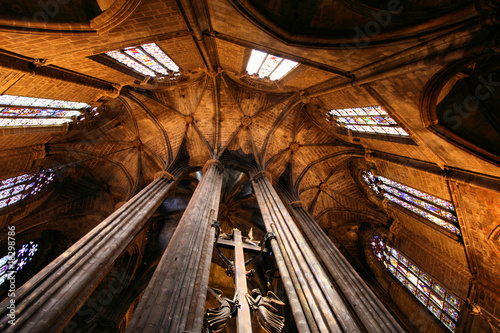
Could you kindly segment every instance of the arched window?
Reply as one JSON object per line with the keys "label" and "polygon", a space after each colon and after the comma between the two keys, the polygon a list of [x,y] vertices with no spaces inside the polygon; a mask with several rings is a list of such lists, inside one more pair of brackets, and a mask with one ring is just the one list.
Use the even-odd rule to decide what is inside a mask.
{"label": "arched window", "polygon": [[462,302],[440,284],[422,270],[403,254],[393,247],[387,245],[384,239],[378,236],[374,236],[371,241],[372,249],[376,257],[391,273],[400,282],[431,312],[451,331],[455,332],[460,313],[460,309]]}
{"label": "arched window", "polygon": [[[329,115],[335,120],[338,126],[352,131],[370,134],[378,134],[408,137],[409,135],[404,129],[400,127],[394,119],[380,106],[369,106],[367,107],[350,108],[340,109],[336,109],[329,111]],[[326,121],[332,121],[328,117]]]}
{"label": "arched window", "polygon": [[170,80],[175,80],[177,76],[181,76],[179,66],[169,57],[165,54],[163,50],[154,43],[150,43],[135,47],[129,47],[121,50],[117,50],[106,52],[106,55],[142,74],[146,76],[156,77],[158,75],[162,77],[170,77]]}
{"label": "arched window", "polygon": [[61,125],[75,121],[80,115],[84,113],[85,109],[90,109],[90,105],[85,103],[50,99],[9,95],[0,95],[0,127],[14,127],[37,126],[42,126]]}
{"label": "arched window", "polygon": [[35,195],[41,191],[45,187],[54,181],[55,175],[51,169],[47,169],[33,174],[26,174],[6,179],[0,182],[0,209],[13,204],[24,198]]}
{"label": "arched window", "polygon": [[455,213],[455,206],[450,202],[420,191],[382,176],[375,176],[369,171],[363,171],[363,178],[369,187],[377,194],[381,194],[389,200],[421,216],[447,230],[452,232],[457,235],[461,235],[458,226],[458,220]]}
{"label": "arched window", "polygon": [[298,63],[289,59],[285,59],[280,57],[256,50],[252,50],[247,66],[246,70],[249,75],[257,74],[259,78],[268,78],[272,81],[279,80],[289,73],[293,69],[298,65]]}
{"label": "arched window", "polygon": [[31,261],[34,255],[38,249],[38,245],[32,241],[28,242],[30,243],[25,244],[17,251],[15,255],[11,256],[7,255],[0,259],[0,285],[2,284],[12,276],[23,269],[26,264]]}

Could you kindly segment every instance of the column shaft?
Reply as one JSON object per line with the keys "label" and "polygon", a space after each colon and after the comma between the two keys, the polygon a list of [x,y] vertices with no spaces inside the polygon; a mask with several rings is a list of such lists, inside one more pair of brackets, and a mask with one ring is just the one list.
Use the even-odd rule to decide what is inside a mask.
{"label": "column shaft", "polygon": [[292,212],[295,216],[297,222],[303,231],[310,244],[315,244],[314,249],[322,263],[323,263],[345,297],[347,299],[361,321],[366,331],[375,333],[382,332],[402,332],[403,330],[374,294],[350,265],[340,252],[306,210],[302,204],[292,205]]}
{"label": "column shaft", "polygon": [[143,228],[148,219],[165,199],[174,177],[165,178],[160,176],[76,243],[16,291],[16,325],[8,324],[8,310],[9,298],[0,305],[0,331],[11,332],[60,332],[99,284],[112,267],[115,261],[123,252],[133,239]]}
{"label": "column shaft", "polygon": [[161,259],[127,328],[127,332],[168,332],[175,333],[187,331],[192,332],[200,332],[202,327],[202,320],[208,284],[209,268],[212,256],[215,228],[211,227],[213,221],[217,216],[223,177],[220,162],[207,163],[203,177],[196,189]]}
{"label": "column shaft", "polygon": [[[283,257],[286,268],[279,267],[281,274],[290,276],[293,280],[291,293],[297,295],[301,309],[301,311],[293,308],[293,304],[291,304],[294,314],[299,313],[303,314],[301,321],[306,316],[308,328],[299,328],[299,332],[309,332],[313,331],[328,332],[361,332],[354,317],[344,303],[339,293],[332,287],[332,283],[290,215],[266,176],[260,177],[254,177],[254,188],[267,230],[276,233],[278,246]],[[290,285],[285,284],[287,296],[290,292]],[[278,252],[273,248],[274,253]]]}

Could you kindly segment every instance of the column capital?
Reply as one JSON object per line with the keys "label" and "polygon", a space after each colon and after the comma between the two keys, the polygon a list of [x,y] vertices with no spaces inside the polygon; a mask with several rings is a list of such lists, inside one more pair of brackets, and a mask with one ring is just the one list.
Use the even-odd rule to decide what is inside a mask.
{"label": "column capital", "polygon": [[155,179],[159,178],[163,178],[168,180],[170,181],[174,181],[175,179],[175,177],[173,175],[166,171],[160,171],[156,173],[154,177]]}
{"label": "column capital", "polygon": [[270,172],[266,171],[260,171],[252,176],[252,181],[257,182],[266,177],[267,177],[270,182],[272,183],[272,176]]}
{"label": "column capital", "polygon": [[298,200],[296,201],[294,201],[290,203],[291,207],[294,209],[298,209],[300,208],[307,209],[307,206],[305,202]]}
{"label": "column capital", "polygon": [[216,166],[216,167],[219,171],[219,173],[222,173],[224,171],[224,167],[220,161],[215,159],[211,159],[207,161],[203,167],[203,173],[205,174],[209,167],[212,165]]}

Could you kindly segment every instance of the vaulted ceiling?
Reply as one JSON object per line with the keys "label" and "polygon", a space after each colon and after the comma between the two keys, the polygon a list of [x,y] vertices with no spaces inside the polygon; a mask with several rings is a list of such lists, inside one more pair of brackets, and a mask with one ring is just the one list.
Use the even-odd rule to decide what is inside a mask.
{"label": "vaulted ceiling", "polygon": [[[80,203],[83,210],[94,207],[88,217],[79,216],[66,231],[73,240],[78,238],[154,179],[155,172],[172,167],[179,157],[188,158],[192,171],[201,168],[208,159],[219,158],[232,170],[245,171],[259,169],[268,171],[275,185],[285,185],[295,191],[324,230],[356,255],[359,229],[363,223],[402,226],[419,237],[421,244],[431,244],[437,253],[445,251],[469,278],[468,256],[456,242],[452,244],[440,233],[408,222],[406,214],[388,214],[371,199],[359,181],[359,172],[369,164],[363,157],[375,150],[449,170],[464,170],[494,178],[500,176],[500,170],[496,164],[468,152],[429,131],[421,112],[422,95],[430,81],[451,63],[484,51],[491,37],[472,1],[358,1],[330,0],[304,1],[288,0],[260,1],[119,0],[94,2],[103,9],[125,8],[106,24],[99,21],[99,10],[86,8],[78,1],[80,15],[64,19],[43,9],[34,10],[27,2],[9,4],[9,17],[17,15],[13,24],[0,31],[2,42],[0,60],[11,57],[36,64],[26,68],[3,62],[0,68],[0,93],[86,102],[93,105],[105,105],[106,111],[90,123],[73,127],[65,134],[43,133],[0,136],[0,150],[6,163],[0,164],[2,178],[52,167],[66,180],[55,191],[46,193],[49,202],[69,202],[72,206],[53,206],[51,214],[46,214],[47,206],[29,207],[7,219],[21,222],[19,232],[49,227],[58,230],[66,230],[59,220]],[[327,122],[324,115],[327,110],[370,105],[385,105],[395,119],[408,131],[413,142],[354,137]],[[98,60],[104,52],[155,42],[179,65],[184,78],[172,82],[143,78]],[[227,226],[240,227],[249,219],[255,219],[255,199],[245,192],[248,185],[247,177],[234,171],[227,179],[223,200]],[[253,48],[299,62],[299,66],[279,81],[262,80],[246,75],[246,66]],[[452,201],[445,179],[406,171],[410,168],[379,165],[380,169],[410,185]],[[475,234],[475,249],[468,249],[480,258],[499,258],[498,248],[488,238],[496,222],[482,220],[472,226],[483,231]],[[487,259],[477,259],[486,284],[491,283],[498,269],[487,265]],[[188,195],[196,181],[193,177],[186,188],[179,187],[177,195]],[[47,16],[49,23],[43,28],[36,21],[36,14]],[[59,72],[61,77],[51,77],[39,68],[49,68]],[[23,15],[35,23],[23,26]],[[44,153],[33,158],[36,148]],[[498,216],[496,212],[487,211],[486,216]],[[81,204],[81,197],[93,198]],[[252,226],[259,227],[259,221],[253,220]],[[61,13],[70,10],[62,5]]]}

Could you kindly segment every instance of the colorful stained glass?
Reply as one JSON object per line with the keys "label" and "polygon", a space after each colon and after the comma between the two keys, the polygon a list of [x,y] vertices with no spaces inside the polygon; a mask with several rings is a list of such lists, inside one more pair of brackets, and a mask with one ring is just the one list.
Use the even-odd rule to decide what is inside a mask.
{"label": "colorful stained glass", "polygon": [[456,324],[449,318],[446,315],[442,314],[441,319],[441,320],[443,323],[450,331],[455,332],[456,328]]}
{"label": "colorful stained glass", "polygon": [[5,106],[0,108],[0,126],[5,127],[45,126],[52,125],[60,125],[72,122],[76,116],[81,115],[81,109],[91,107],[85,103],[57,100],[28,97],[9,95],[0,95],[0,105]]}
{"label": "colorful stained glass", "polygon": [[427,305],[428,301],[428,299],[425,294],[418,290],[417,289],[416,295],[418,300],[424,304],[425,305]]}
{"label": "colorful stained glass", "polygon": [[289,72],[297,66],[298,66],[298,63],[294,61],[288,59],[284,59],[283,61],[274,71],[269,77],[272,81],[281,79],[283,77]]}
{"label": "colorful stained glass", "polygon": [[159,64],[152,58],[139,49],[135,47],[134,47],[124,49],[125,53],[131,56],[142,64],[154,71],[161,74],[168,75],[168,71],[162,66]]}
{"label": "colorful stained glass", "polygon": [[446,290],[438,284],[436,283],[435,282],[432,286],[432,287],[440,296],[440,297],[444,299],[446,294]]}
{"label": "colorful stained glass", "polygon": [[378,186],[390,193],[411,203],[419,206],[435,214],[446,218],[454,222],[458,222],[457,217],[450,212],[437,207],[423,200],[414,197],[406,193],[400,191],[394,188],[384,184]]}
{"label": "colorful stained glass", "polygon": [[25,244],[18,250],[17,255],[10,257],[5,255],[0,261],[0,285],[6,281],[13,275],[23,269],[26,264],[31,260],[33,256],[36,252],[38,248],[38,244],[31,241],[29,243]]}
{"label": "colorful stained glass", "polygon": [[[5,106],[17,106],[35,108],[46,108],[50,109],[53,108],[72,109],[77,110],[90,107],[87,103],[77,102],[58,100],[30,97],[11,95],[0,95],[0,105]],[[51,111],[57,111],[56,109]]]}
{"label": "colorful stained glass", "polygon": [[393,196],[387,193],[384,193],[384,196],[388,198],[389,200],[394,202],[424,217],[430,221],[458,235],[461,235],[459,229],[452,224],[447,222],[416,207]]}
{"label": "colorful stained glass", "polygon": [[460,306],[460,302],[454,297],[452,295],[448,294],[446,298],[447,302],[451,304],[455,309],[459,310]]}
{"label": "colorful stained glass", "polygon": [[447,303],[445,301],[444,304],[443,308],[446,313],[455,321],[458,321],[458,316],[459,316],[457,311]]}
{"label": "colorful stained glass", "polygon": [[252,75],[258,72],[267,54],[263,52],[256,50],[252,50],[250,58],[248,62],[246,70],[249,75]]}
{"label": "colorful stained glass", "polygon": [[169,57],[154,43],[148,43],[150,44],[145,44],[141,45],[142,48],[151,55],[159,62],[170,70],[176,73],[178,73],[180,70],[179,66]]}
{"label": "colorful stained glass", "polygon": [[246,70],[249,75],[258,74],[259,78],[269,77],[270,80],[278,80],[282,78],[298,65],[298,63],[294,61],[288,59],[284,59],[280,57],[262,52],[257,50],[252,50],[250,58],[247,64]]}
{"label": "colorful stained glass", "polygon": [[417,284],[418,289],[422,292],[427,296],[431,295],[430,294],[430,288],[425,283],[420,280],[419,280]]}
{"label": "colorful stained glass", "polygon": [[412,273],[408,272],[407,275],[407,277],[412,284],[416,286],[417,284],[418,286],[418,280],[417,276]]}
{"label": "colorful stained glass", "polygon": [[454,206],[446,200],[440,199],[426,193],[414,189],[394,181],[382,176],[375,177],[370,172],[371,178],[366,171],[363,174],[363,178],[370,188],[379,195],[380,190],[384,190],[383,196],[395,203],[396,203],[413,212],[446,229],[458,235],[461,235],[460,230],[454,224],[458,224],[458,219],[454,212]]}
{"label": "colorful stained glass", "polygon": [[417,190],[413,188],[406,186],[395,181],[389,179],[382,176],[376,177],[383,182],[388,185],[399,189],[415,196],[423,199],[438,205],[446,209],[451,211],[455,211],[453,204],[447,201]]}
{"label": "colorful stained glass", "polygon": [[372,238],[372,248],[379,261],[382,261],[384,258],[382,254],[383,251],[385,247],[385,244],[383,240],[377,236],[374,236],[374,238]]}
{"label": "colorful stained glass", "polygon": [[440,318],[441,311],[439,307],[438,307],[434,304],[431,302],[429,302],[427,306],[430,311],[437,317]]}
{"label": "colorful stained glass", "polygon": [[[337,124],[340,126],[353,131],[384,134],[388,134],[400,136],[409,136],[407,132],[397,125],[397,123],[393,118],[389,117],[386,111],[379,106],[371,106],[373,107],[353,108],[330,110],[329,115],[336,117]],[[368,116],[375,116],[373,117],[366,117]]]}
{"label": "colorful stained glass", "polygon": [[[34,195],[40,191],[44,187],[50,184],[55,179],[55,175],[51,169],[47,169],[36,174],[23,175],[6,179],[1,181],[0,202],[0,208],[2,208],[13,204],[25,198],[29,195]],[[21,248],[20,251],[24,251],[28,249]]]}
{"label": "colorful stained glass", "polygon": [[259,77],[262,78],[270,75],[270,73],[276,69],[276,68],[281,62],[283,58],[268,54],[264,62],[258,72]]}
{"label": "colorful stained glass", "polygon": [[417,289],[413,284],[409,283],[407,287],[414,295],[416,295]]}
{"label": "colorful stained glass", "polygon": [[171,79],[174,80],[176,76],[180,76],[178,65],[169,57],[154,43],[150,43],[148,44],[144,44],[139,47],[129,47],[122,50],[109,51],[105,54],[144,75],[155,77],[158,73],[162,76],[167,76],[171,74],[168,70],[175,72]]}
{"label": "colorful stained glass", "polygon": [[136,61],[132,58],[118,51],[110,51],[105,53],[107,55],[118,61],[123,64],[135,70],[144,75],[149,76],[155,77],[156,75],[154,71],[153,71]]}
{"label": "colorful stained glass", "polygon": [[[425,273],[420,270],[415,264],[404,255],[392,247],[386,244],[383,238],[377,236],[373,236],[371,244],[374,253],[378,259],[381,251],[380,247],[385,246],[386,251],[382,251],[384,255],[383,265],[388,268],[389,272],[393,275],[422,303],[453,332],[454,332],[459,316],[458,310],[460,305],[459,301],[448,293],[444,288]],[[367,179],[370,176],[366,175]]]}
{"label": "colorful stained glass", "polygon": [[409,261],[409,266],[408,266],[412,272],[416,274],[418,276],[420,273],[420,271],[417,266],[410,262]]}
{"label": "colorful stained glass", "polygon": [[62,118],[58,118],[48,119],[44,118],[40,119],[34,118],[35,119],[16,118],[18,119],[8,118],[0,118],[0,127],[15,127],[38,126],[42,126],[61,125],[72,122],[72,119]]}

